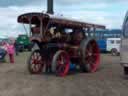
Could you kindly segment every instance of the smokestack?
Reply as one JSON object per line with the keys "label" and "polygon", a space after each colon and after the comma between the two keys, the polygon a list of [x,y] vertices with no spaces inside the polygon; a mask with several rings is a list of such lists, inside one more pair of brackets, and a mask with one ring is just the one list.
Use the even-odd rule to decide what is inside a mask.
{"label": "smokestack", "polygon": [[54,13],[53,10],[53,0],[47,0],[47,13],[53,14]]}

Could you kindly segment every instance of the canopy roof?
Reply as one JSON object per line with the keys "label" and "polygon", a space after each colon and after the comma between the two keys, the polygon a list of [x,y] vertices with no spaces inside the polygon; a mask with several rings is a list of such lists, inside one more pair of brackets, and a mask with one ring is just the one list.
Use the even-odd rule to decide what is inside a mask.
{"label": "canopy roof", "polygon": [[50,20],[51,23],[56,24],[68,26],[77,27],[83,28],[84,26],[86,28],[87,27],[91,28],[90,27],[94,28],[105,29],[105,26],[96,24],[93,24],[89,23],[76,20],[70,19],[65,18],[61,16],[56,16],[48,14],[41,13],[36,12],[30,13],[23,14],[18,17],[18,22],[21,23],[29,24],[31,20],[31,22],[32,24],[36,24],[40,22],[41,20],[42,22],[46,20]]}

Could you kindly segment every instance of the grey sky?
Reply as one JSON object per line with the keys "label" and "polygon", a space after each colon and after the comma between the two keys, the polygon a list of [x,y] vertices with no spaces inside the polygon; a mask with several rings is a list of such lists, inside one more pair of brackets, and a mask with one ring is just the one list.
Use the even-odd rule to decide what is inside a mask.
{"label": "grey sky", "polygon": [[[121,28],[123,21],[124,16],[128,8],[127,3],[128,5],[128,0],[54,0],[54,10],[55,14],[63,14],[63,16],[70,18],[74,18],[80,20],[84,20],[82,21],[88,22],[105,25],[108,28]],[[0,35],[14,36],[15,33],[15,35],[22,34],[23,32],[23,28],[21,24],[17,23],[17,17],[21,14],[28,12],[39,11],[37,12],[42,12],[42,10],[46,11],[47,4],[47,0],[0,0],[0,10],[1,14],[0,17],[0,21],[3,21],[4,19],[4,22],[0,23]]]}
{"label": "grey sky", "polygon": [[3,7],[14,6],[18,6],[31,5],[35,5],[33,4],[37,5],[35,4],[41,4],[42,2],[42,4],[46,3],[46,0],[0,0],[0,6]]}
{"label": "grey sky", "polygon": [[[14,6],[21,6],[28,5],[37,4],[41,4],[42,2],[42,4],[46,3],[47,0],[0,0],[0,5],[1,7]],[[53,1],[57,4],[65,5],[76,4],[89,2],[90,3],[100,3],[98,2],[103,3],[114,3],[123,2],[127,2],[128,0],[55,0]]]}

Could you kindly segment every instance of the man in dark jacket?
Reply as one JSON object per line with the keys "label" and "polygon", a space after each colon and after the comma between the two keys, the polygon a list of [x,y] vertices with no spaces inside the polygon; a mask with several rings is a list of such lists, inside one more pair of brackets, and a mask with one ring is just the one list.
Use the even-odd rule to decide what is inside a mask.
{"label": "man in dark jacket", "polygon": [[15,50],[15,52],[18,57],[19,54],[19,45],[16,40],[14,44]]}

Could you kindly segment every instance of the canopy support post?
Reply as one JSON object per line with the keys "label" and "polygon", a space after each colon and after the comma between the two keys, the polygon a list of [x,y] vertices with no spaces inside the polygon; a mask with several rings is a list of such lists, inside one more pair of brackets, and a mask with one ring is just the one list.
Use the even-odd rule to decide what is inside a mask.
{"label": "canopy support post", "polygon": [[31,29],[31,17],[29,20],[29,31],[28,35],[30,36],[27,37],[31,37],[32,34]]}
{"label": "canopy support post", "polygon": [[43,30],[44,31],[42,26],[43,26],[42,18],[40,18],[40,33],[41,37],[45,37],[44,36],[43,32],[44,34]]}

